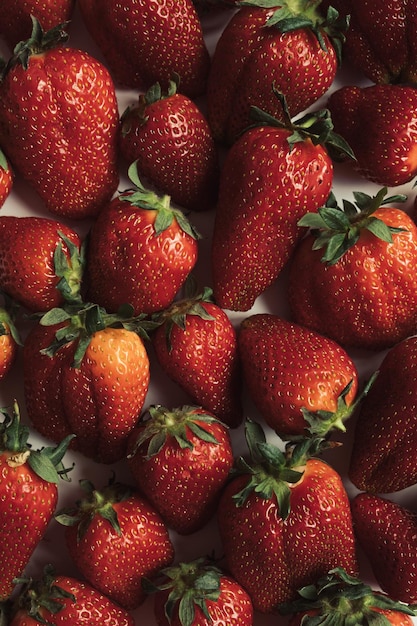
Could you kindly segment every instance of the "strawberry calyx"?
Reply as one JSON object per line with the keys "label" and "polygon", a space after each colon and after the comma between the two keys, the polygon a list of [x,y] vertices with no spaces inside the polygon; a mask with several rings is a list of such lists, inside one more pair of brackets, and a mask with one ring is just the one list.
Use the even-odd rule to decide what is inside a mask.
{"label": "strawberry calyx", "polygon": [[200,558],[190,562],[181,562],[173,566],[161,570],[159,580],[151,580],[144,578],[143,587],[148,594],[164,591],[169,591],[165,607],[165,614],[170,624],[173,620],[176,609],[182,626],[190,626],[194,624],[196,608],[200,609],[209,624],[212,620],[207,604],[207,600],[217,602],[220,595],[220,586],[222,574],[221,570],[215,566],[211,560],[206,558]]}
{"label": "strawberry calyx", "polygon": [[[66,302],[81,302],[81,288],[85,264],[85,243],[79,247],[72,242],[69,238],[60,231],[57,231],[60,239],[54,251],[53,260],[55,274],[59,279],[56,287],[61,293]],[[65,244],[69,254],[69,260],[65,253],[63,244]]]}
{"label": "strawberry calyx", "polygon": [[318,209],[317,213],[307,213],[298,221],[298,225],[310,228],[315,236],[313,250],[325,249],[321,262],[331,265],[336,264],[348,250],[354,246],[358,241],[362,231],[366,230],[370,232],[376,237],[388,243],[392,242],[392,235],[404,232],[404,229],[389,226],[381,219],[373,215],[380,206],[406,201],[407,196],[400,194],[387,197],[387,187],[382,187],[374,197],[362,192],[353,192],[355,203],[343,199],[342,208],[338,205],[333,192],[330,196],[326,205]]}
{"label": "strawberry calyx", "polygon": [[15,301],[6,294],[2,292],[3,306],[0,306],[0,336],[10,334],[12,338],[17,345],[23,345],[20,335],[15,323],[16,316],[20,307]]}
{"label": "strawberry calyx", "polygon": [[121,125],[121,132],[124,137],[132,131],[131,118],[132,114],[138,120],[141,125],[145,124],[148,119],[147,108],[153,104],[167,98],[174,96],[177,92],[180,81],[180,77],[177,73],[173,73],[171,80],[169,80],[166,92],[163,91],[159,81],[150,86],[145,93],[139,95],[137,104],[130,106],[128,106],[122,114],[120,119]]}
{"label": "strawberry calyx", "polygon": [[417,615],[413,607],[404,603],[395,601],[385,594],[376,591],[356,577],[349,576],[343,568],[335,568],[315,583],[301,588],[298,592],[299,597],[292,601],[279,606],[279,612],[284,615],[309,611],[313,611],[312,615],[308,614],[303,617],[303,626],[354,626],[358,624],[378,624],[378,626],[388,626],[393,622],[380,611],[394,611],[412,616]]}

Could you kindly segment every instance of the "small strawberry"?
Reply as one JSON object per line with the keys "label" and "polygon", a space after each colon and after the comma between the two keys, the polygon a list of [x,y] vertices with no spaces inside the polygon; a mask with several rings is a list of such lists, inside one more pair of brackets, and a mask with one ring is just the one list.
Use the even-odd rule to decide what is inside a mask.
{"label": "small strawberry", "polygon": [[168,526],[180,534],[190,534],[200,529],[209,521],[215,510],[220,492],[228,476],[233,463],[233,453],[228,429],[211,414],[198,407],[185,406],[170,410],[161,406],[152,406],[138,423],[130,438],[128,464],[135,481],[140,490],[154,506]]}
{"label": "small strawberry", "polygon": [[357,575],[356,552],[349,501],[340,475],[329,465],[313,455],[326,444],[319,438],[305,439],[296,444],[288,444],[284,453],[275,443],[268,443],[260,426],[253,422],[246,422],[246,435],[251,456],[249,460],[238,459],[235,474],[222,493],[218,508],[218,525],[228,569],[232,576],[248,591],[255,609],[264,613],[273,612],[284,602],[294,599],[299,588],[311,583],[334,567],[343,567],[350,575]]}
{"label": "small strawberry", "polygon": [[212,291],[206,288],[201,294],[188,295],[183,299],[176,301],[166,310],[154,316],[157,327],[152,334],[151,338],[157,359],[164,372],[189,395],[193,403],[201,406],[231,427],[239,426],[242,419],[240,362],[238,351],[236,332],[227,314],[212,301]]}
{"label": "small strawberry", "polygon": [[142,496],[129,486],[114,481],[98,491],[89,481],[79,481],[86,494],[73,506],[60,510],[55,517],[65,527],[65,539],[70,556],[85,580],[96,589],[125,609],[132,610],[142,604],[146,597],[142,587],[142,577],[152,577],[162,568],[171,564],[174,554],[174,550],[167,529],[156,511]]}
{"label": "small strawberry", "polygon": [[76,300],[80,295],[84,264],[83,247],[80,237],[74,229],[54,220],[35,216],[19,217],[2,215],[0,219],[0,289],[20,304],[33,312],[45,312],[54,307],[62,305],[66,301]]}
{"label": "small strawberry", "polygon": [[17,355],[18,347],[22,345],[22,341],[18,330],[15,323],[18,309],[18,307],[11,299],[4,295],[3,299],[4,301],[2,306],[0,306],[0,381],[9,373],[15,362]]}
{"label": "small strawberry", "polygon": [[406,603],[415,604],[417,600],[417,575],[415,565],[417,546],[417,515],[401,505],[385,498],[374,494],[360,493],[352,501],[352,513],[355,533],[358,540],[371,565],[376,580],[382,589],[394,599]]}
{"label": "small strawberry", "polygon": [[86,267],[89,299],[110,311],[117,311],[120,306],[129,303],[136,313],[153,313],[169,306],[172,302],[196,263],[198,255],[198,234],[181,210],[171,206],[169,196],[160,196],[143,186],[137,175],[136,165],[132,164],[129,169],[129,176],[135,188],[118,195],[103,210],[93,224],[89,234]]}
{"label": "small strawberry", "polygon": [[159,81],[165,89],[174,72],[180,76],[182,93],[192,98],[202,95],[205,91],[206,82],[210,64],[210,58],[203,36],[202,26],[192,0],[164,0],[162,8],[159,2],[128,0],[107,0],[104,7],[101,0],[79,0],[78,4],[87,28],[103,54],[116,81],[122,85],[135,89],[144,90]]}
{"label": "small strawberry", "polygon": [[95,216],[113,194],[118,184],[117,159],[118,126],[119,118],[115,89],[107,69],[98,61],[84,51],[62,45],[69,38],[61,24],[46,32],[34,18],[31,38],[19,44],[3,71],[0,83],[0,142],[14,169],[32,186],[50,212],[67,218],[80,219]]}
{"label": "small strawberry", "polygon": [[376,350],[388,348],[417,330],[417,228],[407,213],[393,205],[406,199],[404,195],[386,196],[387,188],[383,188],[373,197],[364,193],[354,192],[355,203],[345,200],[342,207],[338,206],[334,197],[330,199],[327,206],[302,218],[298,224],[313,228],[298,246],[291,260],[288,287],[289,302],[294,321],[329,337],[344,346]]}
{"label": "small strawberry", "polygon": [[286,96],[292,116],[297,115],[314,103],[324,94],[333,82],[338,67],[340,50],[347,24],[332,8],[324,19],[318,9],[321,0],[303,0],[296,3],[284,0],[278,5],[276,0],[246,0],[224,29],[217,43],[212,60],[207,89],[208,119],[216,140],[231,144],[250,123],[250,106],[256,106],[276,117],[283,113],[272,91],[273,85]]}
{"label": "small strawberry", "polygon": [[20,423],[19,407],[15,404],[12,411],[1,409],[2,421],[0,425],[0,471],[2,478],[0,482],[0,526],[2,530],[2,540],[0,544],[0,602],[10,598],[14,588],[13,580],[22,574],[33,552],[43,537],[54,514],[58,498],[57,484],[61,476],[65,476],[66,471],[61,462],[69,443],[71,436],[64,440],[56,447],[46,447],[40,450],[34,450],[28,442],[29,430]]}
{"label": "small strawberry", "polygon": [[403,85],[374,85],[362,87],[348,85],[340,88],[331,94],[326,105],[330,111],[336,132],[343,136],[352,148],[356,158],[353,167],[366,179],[388,187],[402,185],[412,180],[417,175],[417,156],[415,130],[415,120],[417,116],[417,93],[414,87]]}
{"label": "small strawberry", "polygon": [[188,562],[181,562],[162,571],[158,580],[152,581],[145,581],[145,588],[148,593],[154,594],[154,613],[158,626],[224,626],[253,626],[253,608],[249,595],[233,578],[226,574],[207,559],[201,558]]}
{"label": "small strawberry", "polygon": [[10,194],[12,190],[14,182],[13,172],[9,163],[3,151],[0,149],[0,209],[3,205]]}
{"label": "small strawberry", "polygon": [[179,79],[169,81],[168,91],[163,92],[158,82],[144,94],[139,95],[138,103],[127,108],[121,117],[120,152],[128,163],[136,162],[139,177],[144,178],[155,187],[157,191],[167,193],[181,208],[198,211],[213,208],[217,195],[219,168],[217,148],[205,117],[196,104],[188,97],[178,92]]}

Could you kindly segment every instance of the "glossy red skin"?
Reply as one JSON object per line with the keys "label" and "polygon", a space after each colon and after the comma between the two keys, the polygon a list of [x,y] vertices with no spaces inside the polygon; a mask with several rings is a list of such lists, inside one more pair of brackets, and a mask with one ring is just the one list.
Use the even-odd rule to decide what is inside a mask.
{"label": "glossy red skin", "polygon": [[388,348],[417,331],[417,227],[405,212],[394,208],[382,207],[373,214],[389,225],[406,229],[403,233],[393,234],[393,243],[387,244],[367,231],[362,231],[358,242],[344,254],[336,264],[329,266],[321,261],[323,250],[311,250],[314,240],[313,235],[309,235],[300,243],[291,260],[288,288],[289,301],[294,321],[329,337],[343,346],[379,350]]}
{"label": "glossy red skin", "polygon": [[154,228],[157,212],[134,205],[117,197],[101,212],[90,231],[88,247],[86,272],[88,283],[88,299],[102,306],[109,312],[116,312],[121,305],[128,303],[133,307],[135,314],[156,312],[167,308],[172,302],[196,263],[198,255],[198,244],[196,239],[182,230],[175,218],[169,227],[156,237]]}
{"label": "glossy red skin", "polygon": [[35,429],[50,440],[58,442],[71,433],[76,435],[71,446],[97,462],[109,464],[121,460],[125,455],[129,436],[134,427],[142,409],[149,385],[149,362],[143,342],[134,331],[107,328],[94,334],[79,368],[72,367],[75,345],[67,344],[52,358],[39,352],[50,345],[58,328],[54,326],[43,326],[39,324],[33,327],[25,341],[23,356],[24,391],[28,415]]}
{"label": "glossy red skin", "polygon": [[[105,626],[117,625],[118,626],[135,626],[134,618],[124,609],[120,607],[89,585],[75,578],[61,575],[55,577],[54,584],[76,597],[75,603],[71,598],[60,599],[63,609],[54,614],[42,607],[40,613],[43,619],[55,626]],[[20,608],[8,626],[39,626],[39,620],[30,617],[26,610]]]}
{"label": "glossy red skin", "polygon": [[216,211],[211,253],[212,282],[215,301],[222,308],[237,311],[249,311],[257,298],[276,280],[305,230],[296,224],[306,212],[316,211],[326,201],[331,190],[333,175],[332,163],[323,145],[314,146],[310,140],[296,143],[290,153],[288,142],[289,131],[269,126],[263,126],[248,131],[241,136],[228,151],[221,173],[219,195]]}
{"label": "glossy red skin", "polygon": [[57,485],[41,479],[30,467],[26,461],[16,465],[16,459],[19,463],[19,457],[13,452],[2,450],[0,454],[0,524],[2,531],[2,540],[0,544],[0,560],[2,564],[0,574],[0,601],[7,599],[14,589],[13,579],[21,576],[33,552],[43,537],[52,518],[57,504],[58,496]]}
{"label": "glossy red skin", "polygon": [[69,47],[58,47],[39,55],[31,55],[27,70],[18,64],[8,72],[0,87],[0,142],[15,170],[20,173],[42,199],[47,209],[53,214],[74,219],[83,219],[96,216],[102,207],[112,196],[118,185],[117,158],[118,111],[114,85],[106,68],[89,54]]}
{"label": "glossy red skin", "polygon": [[376,581],[380,586],[392,599],[413,605],[417,600],[417,577],[415,569],[415,556],[417,548],[417,515],[406,508],[386,498],[374,494],[360,493],[353,500],[351,505],[355,532],[358,540],[371,565]]}
{"label": "glossy red skin", "polygon": [[180,91],[189,97],[194,98],[204,93],[210,62],[209,54],[204,41],[201,24],[192,0],[150,0],[146,2],[110,0],[103,6],[101,0],[80,0],[78,4],[87,27],[103,54],[117,83],[134,89],[145,90],[158,81],[165,88],[175,71],[181,78]]}
{"label": "glossy red skin", "polygon": [[[413,622],[411,617],[399,611],[389,610],[385,610],[374,607],[373,612],[382,614],[388,621],[388,622],[394,626],[412,626]],[[298,613],[291,617],[288,623],[288,626],[300,626],[303,624],[309,626],[309,622],[306,616],[310,616],[314,619],[317,615],[321,615],[316,611],[310,611],[308,612]]]}
{"label": "glossy red skin", "polygon": [[417,149],[416,145],[417,125],[417,94],[414,87],[403,85],[388,85],[384,84],[361,87],[348,84],[332,93],[326,104],[331,113],[335,131],[349,143],[357,160],[352,162],[354,168],[362,177],[387,187],[398,186],[409,182],[417,175]]}
{"label": "glossy red skin", "polygon": [[0,335],[0,380],[4,379],[9,372],[12,368],[16,360],[17,355],[18,351],[18,345],[12,336],[10,332],[9,326],[5,323],[0,322],[4,327],[6,331],[4,334]]}
{"label": "glossy red skin", "polygon": [[[249,596],[243,588],[234,580],[229,576],[223,575],[220,580],[220,594],[217,601],[207,600],[206,605],[211,619],[208,619],[203,613],[199,607],[195,606],[195,617],[192,623],[192,626],[230,626],[252,626],[253,622],[253,607]],[[175,610],[173,619],[169,621],[166,616],[164,609],[168,593],[160,591],[155,595],[154,604],[154,612],[158,626],[183,626],[178,614]]]}
{"label": "glossy red skin", "polygon": [[[325,32],[322,33],[328,51],[321,50],[317,37],[305,28],[282,35],[277,28],[263,26],[275,10],[256,7],[241,7],[228,23],[222,33],[214,51],[207,88],[208,119],[214,135],[217,140],[230,144],[235,141],[239,133],[247,127],[251,120],[249,111],[252,104],[277,117],[282,117],[281,105],[272,90],[272,85],[285,94],[291,116],[295,116],[306,109],[327,91],[334,79],[337,67],[337,59],[334,49]],[[299,80],[301,74],[304,80]]]}
{"label": "glossy red skin", "polygon": [[345,399],[348,405],[355,399],[358,387],[358,374],[354,363],[346,351],[333,341],[305,328],[270,314],[259,314],[250,316],[242,321],[238,335],[239,349],[246,388],[255,404],[268,425],[279,434],[290,435],[303,435],[308,425],[302,413],[303,408],[313,412],[324,411],[336,412],[338,398],[345,387],[352,381],[352,386]]}
{"label": "glossy red skin", "polygon": [[174,556],[174,549],[166,527],[159,515],[149,503],[138,493],[134,493],[125,500],[113,504],[121,530],[121,536],[115,532],[108,521],[99,514],[95,514],[81,540],[77,540],[78,525],[66,526],[65,537],[70,556],[85,579],[91,585],[113,601],[127,610],[133,610],[144,602],[146,595],[142,587],[142,577],[152,577],[162,568],[167,567],[171,564]]}
{"label": "glossy red skin", "polygon": [[[183,535],[188,535],[202,528],[214,514],[220,493],[232,467],[234,458],[229,432],[225,426],[219,423],[207,424],[198,420],[198,415],[205,412],[199,409],[194,411],[195,415],[194,420],[203,429],[210,432],[216,439],[216,444],[203,441],[187,427],[187,437],[193,448],[181,448],[173,436],[169,436],[162,449],[157,455],[147,458],[147,442],[138,448],[135,454],[128,458],[128,464],[136,484],[154,506],[170,528]],[[130,450],[134,449],[135,442],[145,426],[139,424],[130,437]]]}
{"label": "glossy red skin", "polygon": [[213,413],[216,417],[231,427],[237,427],[242,421],[240,363],[238,352],[236,332],[226,313],[214,303],[204,303],[205,309],[215,320],[205,320],[195,315],[187,315],[185,331],[175,324],[172,329],[171,338],[172,350],[168,348],[166,336],[166,323],[158,327],[152,334],[152,342],[158,362],[169,377],[187,392],[194,403]]}
{"label": "glossy red skin", "polygon": [[3,216],[0,219],[0,288],[17,302],[34,312],[44,312],[63,304],[64,299],[57,287],[60,278],[56,276],[54,266],[54,252],[60,242],[64,251],[69,259],[68,248],[58,233],[63,233],[79,250],[81,246],[81,239],[75,230],[67,225],[51,219],[32,216],[28,217]]}
{"label": "glossy red skin", "polygon": [[0,208],[3,206],[11,192],[14,184],[14,179],[12,171],[10,167],[4,168],[0,166]]}
{"label": "glossy red skin", "polygon": [[217,197],[219,168],[217,148],[205,117],[195,103],[180,92],[145,105],[134,105],[123,115],[120,136],[120,152],[128,164],[136,162],[139,177],[147,180],[160,192],[170,195],[173,202],[185,209],[200,211],[213,208]]}
{"label": "glossy red skin", "polygon": [[242,475],[232,480],[223,492],[218,508],[218,525],[228,569],[233,577],[246,589],[252,600],[255,610],[270,614],[280,603],[295,599],[299,588],[312,583],[335,567],[341,567],[354,576],[357,572],[355,546],[349,502],[341,478],[335,470],[319,459],[311,459],[307,462],[302,480],[291,488],[291,511],[285,523],[279,516],[276,498],[264,499],[253,492],[239,508],[231,498],[248,483],[248,475]]}

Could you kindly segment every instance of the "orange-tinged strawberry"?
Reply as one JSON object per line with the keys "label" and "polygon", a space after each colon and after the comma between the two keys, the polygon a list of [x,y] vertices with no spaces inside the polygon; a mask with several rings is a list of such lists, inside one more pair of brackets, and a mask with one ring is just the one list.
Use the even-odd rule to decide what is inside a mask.
{"label": "orange-tinged strawberry", "polygon": [[18,308],[14,302],[5,295],[3,306],[0,306],[0,380],[4,378],[11,369],[17,357],[18,347],[22,345],[22,341],[18,330],[15,323]]}

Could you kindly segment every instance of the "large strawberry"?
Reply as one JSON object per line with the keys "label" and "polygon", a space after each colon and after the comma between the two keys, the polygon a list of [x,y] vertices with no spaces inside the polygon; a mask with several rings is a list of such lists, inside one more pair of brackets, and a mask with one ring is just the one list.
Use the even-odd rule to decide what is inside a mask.
{"label": "large strawberry", "polygon": [[296,3],[285,0],[246,0],[224,29],[216,46],[212,61],[207,90],[208,117],[215,139],[231,144],[250,121],[250,106],[255,105],[273,115],[280,116],[282,111],[272,92],[273,85],[286,96],[291,115],[297,115],[318,100],[332,84],[337,70],[340,49],[346,24],[339,20],[338,13],[330,9],[325,19],[319,11],[320,0],[303,0]]}
{"label": "large strawberry", "polygon": [[143,333],[142,319],[132,318],[130,308],[117,315],[110,315],[95,305],[83,304],[65,309],[52,309],[31,330],[25,340],[23,354],[24,391],[29,419],[38,431],[52,441],[60,440],[69,433],[75,433],[74,448],[98,462],[113,463],[125,457],[128,438],[141,412],[149,384],[149,361],[143,341],[139,334]]}
{"label": "large strawberry", "polygon": [[417,514],[395,502],[374,494],[360,493],[352,501],[352,512],[355,534],[371,565],[376,580],[382,589],[394,599],[406,603],[415,604],[417,600],[417,575],[415,565],[417,546]]}
{"label": "large strawberry", "polygon": [[232,575],[249,593],[255,609],[266,613],[274,611],[279,605],[294,598],[299,587],[312,583],[334,567],[344,567],[350,575],[358,573],[349,501],[341,477],[330,465],[312,455],[322,448],[323,441],[319,438],[304,439],[297,444],[288,444],[284,452],[272,442],[267,442],[260,426],[253,422],[247,422],[246,431],[251,456],[249,460],[241,458],[236,465],[237,472],[224,490],[218,506],[218,525],[228,569]]}
{"label": "large strawberry", "polygon": [[103,5],[102,0],[79,0],[78,4],[87,27],[103,54],[117,82],[128,87],[143,90],[160,81],[164,89],[175,72],[181,77],[181,92],[193,98],[204,93],[210,62],[209,54],[203,36],[202,27],[192,0],[164,0],[162,4],[153,0],[140,1],[132,0],[109,0]]}
{"label": "large strawberry", "polygon": [[0,582],[0,600],[5,601],[12,593],[14,588],[13,580],[22,574],[33,552],[44,535],[54,514],[58,499],[58,484],[60,476],[66,476],[62,461],[71,437],[64,440],[56,447],[46,447],[37,451],[28,443],[29,429],[21,424],[17,403],[12,410],[1,409],[2,421],[0,425],[0,470],[2,478],[0,482],[0,524],[2,531],[2,539],[0,543],[0,559],[1,563]]}
{"label": "large strawberry", "polygon": [[143,186],[137,175],[136,165],[132,164],[129,169],[129,176],[135,187],[118,195],[102,210],[89,232],[86,268],[89,299],[111,311],[117,311],[120,306],[129,303],[136,313],[153,313],[169,306],[172,302],[196,263],[198,255],[198,234],[181,210],[171,205],[169,195],[160,196]]}
{"label": "large strawberry", "polygon": [[352,148],[356,158],[353,166],[364,178],[388,187],[405,184],[412,180],[417,173],[416,134],[415,128],[417,116],[417,92],[414,87],[403,85],[384,85],[363,86],[346,85],[333,92],[329,98],[326,105],[331,113],[335,131],[342,135]]}
{"label": "large strawberry", "polygon": [[155,316],[155,321],[158,325],[151,338],[157,359],[164,372],[186,392],[194,403],[211,412],[230,427],[237,427],[242,419],[240,363],[236,333],[233,325],[226,312],[213,302],[211,289],[205,289],[201,294],[187,296],[173,303],[170,308]]}
{"label": "large strawberry", "polygon": [[172,200],[184,209],[200,211],[213,207],[217,196],[219,166],[217,149],[206,118],[198,107],[190,98],[178,92],[179,80],[170,80],[168,89],[164,92],[158,82],[150,87],[145,94],[140,94],[137,103],[127,108],[121,117],[120,150],[123,157],[129,164],[136,161],[138,174],[154,186],[157,191],[170,195]]}
{"label": "large strawberry", "polygon": [[50,212],[70,218],[78,219],[95,216],[117,188],[117,141],[119,116],[114,85],[105,66],[84,51],[62,45],[69,37],[60,24],[50,31],[44,32],[38,21],[34,20],[31,38],[19,44],[3,71],[0,83],[0,141],[14,169],[19,172],[38,194]]}
{"label": "large strawberry", "polygon": [[[289,258],[297,242],[305,231],[296,224],[301,216],[310,211],[314,211],[326,201],[331,191],[333,179],[333,163],[324,145],[339,144],[339,137],[333,133],[331,120],[325,111],[307,115],[292,123],[285,98],[276,91],[277,100],[281,102],[285,115],[285,122],[280,122],[256,109],[256,126],[248,130],[235,142],[228,152],[221,172],[219,192],[212,243],[212,274],[214,296],[217,304],[223,308],[241,311],[250,310],[258,296],[275,281]],[[342,141],[341,146],[348,149]]]}
{"label": "large strawberry", "polygon": [[207,523],[214,513],[221,489],[226,481],[233,463],[233,454],[231,440],[227,427],[214,416],[197,407],[185,406],[170,410],[161,406],[152,406],[138,423],[130,438],[128,463],[133,477],[140,490],[154,506],[169,527],[181,534],[190,534],[200,529]]}
{"label": "large strawberry", "polygon": [[130,486],[112,481],[101,489],[97,489],[88,481],[84,480],[80,482],[85,494],[73,506],[60,510],[54,517],[65,526],[65,539],[70,556],[85,580],[116,603],[126,609],[131,610],[142,604],[146,597],[142,587],[143,576],[152,577],[162,568],[170,565],[174,556],[174,549],[167,530],[161,518],[151,505],[137,492]]}
{"label": "large strawberry", "polygon": [[19,217],[2,215],[0,219],[0,289],[20,304],[33,312],[45,312],[54,307],[62,305],[66,301],[77,300],[80,296],[84,264],[83,247],[80,237],[74,229],[69,226],[51,219],[34,216]]}
{"label": "large strawberry", "polygon": [[2,207],[10,194],[13,187],[14,181],[13,173],[10,165],[3,151],[0,149],[0,207]]}
{"label": "large strawberry", "polygon": [[406,212],[395,206],[406,198],[401,195],[386,197],[386,187],[373,196],[358,192],[354,193],[355,203],[345,200],[342,207],[338,206],[334,198],[317,212],[307,215],[300,221],[300,225],[309,226],[313,229],[299,245],[292,258],[289,276],[289,299],[294,321],[332,338],[344,346],[377,350],[388,348],[417,330],[417,227]]}

